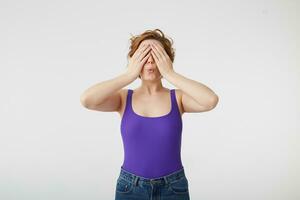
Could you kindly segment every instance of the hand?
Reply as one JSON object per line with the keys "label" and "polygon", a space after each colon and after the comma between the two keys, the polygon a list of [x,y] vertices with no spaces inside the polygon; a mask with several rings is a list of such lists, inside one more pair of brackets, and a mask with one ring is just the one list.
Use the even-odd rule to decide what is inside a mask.
{"label": "hand", "polygon": [[138,48],[135,52],[131,58],[128,58],[127,71],[130,75],[131,76],[135,79],[138,77],[141,72],[141,70],[145,63],[148,59],[151,54],[149,52],[151,49],[150,45],[142,45],[138,47]]}
{"label": "hand", "polygon": [[159,43],[158,41],[154,41],[151,43],[151,47],[152,51],[150,53],[153,57],[158,68],[162,76],[167,76],[165,75],[173,71],[173,66],[172,62],[170,58],[164,49]]}

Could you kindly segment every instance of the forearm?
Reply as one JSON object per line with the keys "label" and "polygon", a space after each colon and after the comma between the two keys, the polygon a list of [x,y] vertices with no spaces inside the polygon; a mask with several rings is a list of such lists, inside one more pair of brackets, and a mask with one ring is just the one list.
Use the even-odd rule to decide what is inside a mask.
{"label": "forearm", "polygon": [[114,93],[118,91],[135,80],[135,79],[126,72],[121,74],[114,78],[107,80],[103,81],[92,86],[85,90],[80,97],[81,101],[82,102],[86,105],[97,105],[102,103],[108,97]]}
{"label": "forearm", "polygon": [[178,88],[182,90],[183,92],[191,97],[200,104],[203,105],[211,105],[211,103],[217,101],[218,97],[210,88],[205,85],[201,83],[185,77],[182,75],[174,71],[171,71],[171,72],[167,74],[164,76],[167,80]]}

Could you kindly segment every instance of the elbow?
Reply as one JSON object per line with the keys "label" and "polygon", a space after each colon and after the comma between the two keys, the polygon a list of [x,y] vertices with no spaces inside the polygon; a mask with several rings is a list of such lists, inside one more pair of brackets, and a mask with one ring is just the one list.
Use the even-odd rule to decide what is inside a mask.
{"label": "elbow", "polygon": [[80,101],[81,105],[85,107],[86,108],[90,107],[89,106],[88,104],[87,97],[85,95],[81,95],[80,97]]}
{"label": "elbow", "polygon": [[210,109],[214,109],[217,105],[219,101],[219,97],[217,95],[213,95],[215,96],[211,99],[210,103],[210,107],[209,105]]}

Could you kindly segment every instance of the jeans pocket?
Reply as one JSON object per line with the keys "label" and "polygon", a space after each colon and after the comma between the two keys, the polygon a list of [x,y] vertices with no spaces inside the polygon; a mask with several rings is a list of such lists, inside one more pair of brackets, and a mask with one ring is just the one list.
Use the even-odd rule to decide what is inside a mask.
{"label": "jeans pocket", "polygon": [[184,176],[180,178],[172,182],[171,182],[169,186],[172,192],[176,194],[185,194],[189,192],[188,185],[188,181],[186,177]]}
{"label": "jeans pocket", "polygon": [[126,194],[124,193],[128,193],[132,191],[134,185],[132,185],[134,184],[122,178],[118,178],[116,188],[116,192]]}

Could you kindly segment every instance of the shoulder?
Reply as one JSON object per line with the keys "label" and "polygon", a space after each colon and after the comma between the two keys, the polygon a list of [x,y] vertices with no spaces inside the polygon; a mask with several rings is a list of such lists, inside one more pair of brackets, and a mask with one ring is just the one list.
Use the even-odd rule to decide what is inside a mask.
{"label": "shoulder", "polygon": [[173,89],[176,96],[178,102],[179,101],[180,102],[182,98],[182,94],[183,94],[182,90],[178,89]]}
{"label": "shoulder", "polygon": [[182,90],[178,89],[177,89],[173,88],[175,89],[171,89],[175,91],[176,95],[180,97],[181,95],[182,97]]}
{"label": "shoulder", "polygon": [[119,93],[122,98],[128,96],[126,95],[130,92],[128,91],[132,89],[130,89],[124,88],[126,89],[121,89],[119,92]]}
{"label": "shoulder", "polygon": [[126,102],[126,98],[128,93],[130,89],[124,88],[126,89],[122,89],[118,91],[118,92],[120,96],[121,102],[120,106],[118,110],[119,113],[122,112],[123,108],[124,110],[124,106]]}

